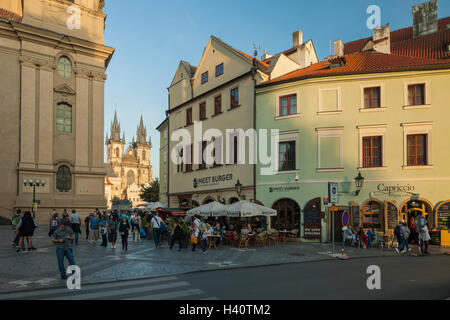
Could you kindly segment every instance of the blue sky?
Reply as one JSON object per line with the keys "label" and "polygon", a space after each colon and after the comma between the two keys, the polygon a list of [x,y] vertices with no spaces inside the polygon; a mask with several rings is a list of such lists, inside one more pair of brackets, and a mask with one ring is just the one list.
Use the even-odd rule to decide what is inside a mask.
{"label": "blue sky", "polygon": [[[412,16],[411,7],[424,1],[419,0],[347,0],[343,1],[329,0],[317,0],[313,1],[289,0],[270,1],[236,0],[219,1],[215,0],[170,0],[164,1],[142,0],[107,0],[104,12],[109,15],[106,22],[105,39],[106,45],[114,47],[116,51],[107,72],[108,76],[105,92],[105,130],[109,131],[116,107],[121,126],[129,143],[135,134],[142,113],[148,134],[152,137],[153,146],[151,155],[154,176],[159,177],[159,132],[155,129],[164,119],[168,98],[168,89],[180,60],[185,60],[197,66],[210,35],[214,35],[236,48],[252,55],[254,42],[260,47],[259,57],[265,48],[271,55],[292,47],[292,31],[303,30],[304,40],[313,39],[320,60],[330,54],[330,41],[340,39],[346,42],[370,36],[371,32],[365,24],[369,16],[366,12],[369,5],[378,5],[381,9],[381,25],[390,23],[391,31],[412,25]],[[442,18],[450,15],[450,0],[440,0],[438,16]]]}

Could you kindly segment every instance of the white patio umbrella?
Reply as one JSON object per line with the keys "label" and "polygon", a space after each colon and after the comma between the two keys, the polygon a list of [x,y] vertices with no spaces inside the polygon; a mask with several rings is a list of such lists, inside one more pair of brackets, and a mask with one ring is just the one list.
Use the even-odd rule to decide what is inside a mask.
{"label": "white patio umbrella", "polygon": [[229,217],[239,217],[246,218],[244,217],[266,216],[277,216],[277,211],[273,209],[262,206],[255,203],[244,200],[235,203],[229,206],[227,211]]}
{"label": "white patio umbrella", "polygon": [[190,216],[195,215],[206,216],[204,217],[215,216],[213,217],[226,216],[227,214],[227,208],[228,206],[221,203],[217,201],[214,201],[209,203],[192,209],[186,213]]}
{"label": "white patio umbrella", "polygon": [[168,207],[167,203],[158,202],[154,202],[149,204],[145,207],[145,209],[150,210],[155,210],[159,208],[164,208],[162,209],[168,208]]}

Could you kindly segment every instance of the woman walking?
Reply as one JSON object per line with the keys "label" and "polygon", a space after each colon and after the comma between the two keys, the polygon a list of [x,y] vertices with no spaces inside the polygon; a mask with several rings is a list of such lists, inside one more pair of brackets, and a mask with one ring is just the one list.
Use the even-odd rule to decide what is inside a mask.
{"label": "woman walking", "polygon": [[130,226],[128,222],[128,219],[124,217],[121,222],[119,227],[119,231],[122,239],[122,250],[123,250],[127,251],[128,247],[128,238]]}
{"label": "woman walking", "polygon": [[58,213],[56,212],[54,212],[49,222],[50,228],[48,235],[50,237],[52,236],[55,231],[59,228],[59,220]]}
{"label": "woman walking", "polygon": [[142,225],[141,224],[140,217],[136,215],[136,216],[133,217],[132,221],[132,225],[133,241],[136,242],[140,242],[140,230]]}
{"label": "woman walking", "polygon": [[108,233],[108,239],[111,244],[112,244],[112,248],[116,249],[117,235],[118,223],[116,220],[114,215],[110,215],[109,220],[107,225]]}
{"label": "woman walking", "polygon": [[20,237],[16,252],[19,252],[21,247],[25,237],[27,240],[28,251],[35,250],[37,249],[32,246],[32,239],[34,232],[35,227],[36,229],[36,223],[34,219],[32,218],[31,213],[27,210],[18,225],[18,231],[19,229]]}
{"label": "woman walking", "polygon": [[107,238],[108,234],[107,225],[107,219],[106,215],[103,215],[101,219],[99,229],[100,227],[100,233],[102,237],[102,242],[101,246],[106,247],[107,247]]}

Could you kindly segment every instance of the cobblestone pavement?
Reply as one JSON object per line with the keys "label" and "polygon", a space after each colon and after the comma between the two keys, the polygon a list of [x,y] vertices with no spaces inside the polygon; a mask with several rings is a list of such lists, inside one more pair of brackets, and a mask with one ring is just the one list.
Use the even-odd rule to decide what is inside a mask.
{"label": "cobblestone pavement", "polygon": [[[75,262],[81,269],[82,284],[166,276],[201,271],[303,262],[336,259],[336,255],[331,255],[331,244],[311,243],[291,243],[246,249],[242,249],[226,246],[216,249],[210,249],[205,256],[199,248],[194,253],[189,249],[184,249],[179,253],[177,244],[173,250],[169,250],[167,243],[161,248],[155,248],[153,241],[143,240],[139,243],[133,243],[130,235],[129,252],[123,252],[119,241],[116,249],[100,247],[100,242],[95,246],[90,245],[84,238],[84,233],[79,246],[74,247]],[[9,292],[21,290],[30,290],[39,288],[65,286],[65,282],[59,278],[55,250],[47,235],[47,227],[41,227],[36,230],[33,244],[38,250],[30,252],[26,251],[17,253],[11,246],[13,236],[10,226],[0,226],[0,292]],[[398,255],[393,249],[372,248],[368,250],[345,247],[345,254],[352,258],[360,258]],[[432,254],[450,254],[450,249],[435,247],[430,250]],[[335,246],[335,252],[340,253],[341,246]],[[416,247],[410,253],[417,252]]]}

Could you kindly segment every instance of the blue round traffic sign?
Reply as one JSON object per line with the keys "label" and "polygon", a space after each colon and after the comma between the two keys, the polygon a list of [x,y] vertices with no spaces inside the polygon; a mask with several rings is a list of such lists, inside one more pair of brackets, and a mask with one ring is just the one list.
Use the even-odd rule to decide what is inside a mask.
{"label": "blue round traffic sign", "polygon": [[342,224],[343,226],[347,226],[349,222],[349,213],[346,209],[346,212],[345,210],[342,216]]}

